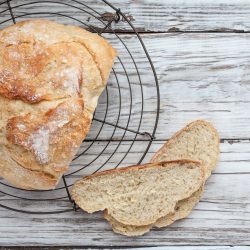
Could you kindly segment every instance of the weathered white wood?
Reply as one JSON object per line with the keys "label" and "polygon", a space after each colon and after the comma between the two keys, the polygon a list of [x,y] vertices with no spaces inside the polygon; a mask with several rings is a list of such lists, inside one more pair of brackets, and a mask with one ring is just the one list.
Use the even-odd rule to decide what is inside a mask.
{"label": "weathered white wood", "polygon": [[[246,246],[245,246],[182,246],[181,249],[184,250],[246,250],[250,248]],[[146,250],[144,249],[151,250],[164,250],[167,248],[165,247],[150,247],[148,248],[136,248],[133,250]],[[176,250],[180,249],[180,247],[172,246],[170,246],[166,249],[171,250]]]}
{"label": "weathered white wood", "polygon": [[[131,239],[113,234],[109,226],[102,218],[100,213],[89,215],[80,211],[53,215],[41,215],[19,214],[0,207],[0,245],[12,246],[23,245],[36,246],[40,245],[51,246],[59,245],[72,246],[102,246],[109,247],[187,245],[184,249],[206,250],[227,249],[224,245],[250,245],[250,188],[249,184],[250,174],[250,126],[249,51],[249,34],[203,33],[188,33],[184,34],[148,34],[142,35],[156,68],[159,80],[161,96],[161,112],[156,138],[160,141],[155,141],[144,161],[148,161],[165,140],[189,121],[199,118],[204,118],[212,121],[218,129],[222,138],[227,138],[221,142],[221,162],[208,182],[202,200],[187,219],[177,222],[167,229],[155,229],[145,236]],[[113,0],[112,2],[126,12],[140,31],[152,32],[156,31],[167,32],[178,29],[182,31],[204,31],[213,30],[249,31],[250,23],[249,19],[250,3],[246,0],[234,1],[218,0],[220,1],[205,0],[187,1],[181,0],[159,1],[123,1]],[[145,101],[144,105],[145,113],[140,131],[152,132],[156,103],[152,72],[135,35],[120,35],[135,57],[142,78]],[[66,197],[60,200],[39,202],[20,201],[0,193],[0,203],[26,210],[47,211],[67,209],[71,208],[65,190],[33,194],[8,188],[0,184],[0,190],[29,198],[45,198]],[[139,80],[132,62],[122,44],[111,34],[104,34],[117,49],[130,77],[133,96],[131,121],[129,125],[129,129],[137,129],[140,116],[141,98]],[[134,134],[127,131],[125,136],[126,142],[111,142],[100,157],[84,170],[66,179],[68,184],[71,184],[82,175],[90,174],[109,158],[118,145],[117,152],[108,162],[105,169],[114,167],[121,159],[129,147]],[[71,171],[77,169],[79,164],[83,165],[93,161],[97,153],[103,151],[108,142],[103,140],[109,139],[113,132],[113,127],[105,124],[105,128],[92,148],[80,158],[72,163]],[[129,86],[122,67],[117,62],[115,67],[122,89],[122,115],[118,124],[125,127],[129,110]],[[26,12],[35,11],[50,11],[72,16],[73,9],[42,1],[34,8],[30,5],[17,9],[13,8],[14,15],[21,15]],[[108,86],[108,90],[111,102],[106,120],[113,123],[117,121],[119,98],[114,75],[111,75]],[[145,149],[147,137],[137,136],[141,141],[137,141],[120,166],[130,165],[137,162]],[[99,1],[90,0],[83,2],[89,4],[102,13],[107,13],[102,17],[109,18],[108,12],[112,11]],[[96,113],[99,120],[104,117],[106,99],[105,92],[102,96]],[[73,16],[100,28],[100,23],[94,22],[78,11]],[[100,123],[94,121],[88,140],[93,139],[100,127]],[[51,18],[66,23],[80,24],[72,19],[61,18],[56,15]],[[123,32],[129,31],[129,27],[123,21],[115,27]],[[6,11],[0,14],[0,22],[8,19],[10,14]],[[119,141],[124,130],[118,129],[113,138]],[[12,0],[12,6],[32,1]],[[85,142],[81,150],[87,147],[92,142]],[[5,3],[0,6],[0,12],[7,7]],[[78,5],[69,0],[60,2]],[[230,247],[230,249],[248,249],[243,247]],[[11,20],[0,27],[11,24]],[[193,245],[207,245],[201,247]]]}
{"label": "weathered white wood", "polygon": [[[218,129],[222,138],[249,138],[250,132],[250,115],[249,111],[250,107],[250,78],[248,73],[250,67],[248,50],[250,34],[223,34],[219,33],[199,34],[194,34],[186,33],[184,34],[155,34],[142,36],[154,63],[157,73],[160,87],[161,101],[160,119],[156,137],[159,139],[165,139],[170,137],[176,130],[181,128],[185,124],[195,119],[205,118],[212,121]],[[151,111],[146,113],[143,120],[141,131],[151,131],[152,122],[152,105],[156,104],[155,95],[155,88],[152,82],[152,73],[149,65],[146,61],[136,37],[129,35],[123,35],[122,37],[133,54],[138,65],[142,80],[145,100],[145,110]],[[105,35],[118,50],[122,61],[124,61],[126,67],[134,84],[133,86],[137,91],[133,92],[135,99],[140,99],[140,93],[138,90],[138,80],[135,74],[135,70],[127,53],[119,42],[111,35]],[[113,82],[113,76],[108,83],[111,88],[110,94],[115,97],[116,89]],[[117,69],[118,77],[122,77],[119,63],[114,67]],[[135,110],[134,114],[135,120],[132,119],[132,124],[137,122],[138,114]],[[100,105],[98,109],[103,110],[105,105]],[[129,90],[125,87],[122,91],[125,93]],[[124,79],[124,87],[128,83]],[[110,115],[111,120],[116,115]],[[114,101],[117,109],[118,103]],[[103,98],[99,103],[104,103]],[[111,109],[111,114],[115,111]]]}
{"label": "weathered white wood", "polygon": [[1,219],[1,244],[4,245],[48,245],[52,246],[56,244],[61,245],[103,246],[141,246],[164,245],[199,245],[202,243],[204,245],[225,245],[229,243],[232,245],[249,245],[249,221],[246,216],[250,211],[249,204],[227,203],[222,200],[221,203],[201,202],[187,219],[177,222],[167,229],[155,229],[143,237],[138,237],[133,239],[117,235],[114,235],[110,227],[102,218],[100,213],[91,215],[80,212],[72,212],[64,214],[50,215],[43,216],[39,215],[21,215],[5,210],[0,209]]}
{"label": "weathered white wood", "polygon": [[[250,142],[243,141],[237,143],[225,142],[221,144],[221,161],[217,169],[207,183],[205,192],[201,201],[188,218],[174,224],[167,229],[155,229],[145,236],[131,239],[113,234],[109,226],[102,218],[101,213],[89,215],[80,211],[54,215],[25,215],[13,212],[0,208],[0,245],[61,245],[104,246],[126,246],[183,245],[227,245],[230,241],[230,245],[250,245],[250,225],[249,221],[250,207],[250,188],[249,184],[250,172],[249,173]],[[28,210],[50,211],[56,208],[57,210],[72,208],[66,198],[61,201],[39,202],[17,201],[0,194],[0,204],[9,205]],[[163,141],[154,143],[147,157],[146,162],[150,157],[163,143]],[[80,175],[75,175],[75,178],[67,178],[68,182],[78,179]],[[46,196],[34,194],[33,198],[43,198]],[[58,192],[54,195],[66,195],[65,191]],[[137,150],[140,151],[140,146],[137,144]],[[120,148],[121,154],[125,148]],[[133,155],[129,161],[133,162]],[[24,195],[20,191],[17,195]],[[29,194],[25,198],[32,198]]]}
{"label": "weathered white wood", "polygon": [[[124,245],[136,245],[140,246],[156,244],[160,245],[169,244],[227,244],[249,244],[249,221],[247,220],[249,212],[249,167],[249,142],[243,141],[235,144],[222,143],[222,162],[208,183],[206,192],[203,200],[189,219],[177,223],[167,230],[155,230],[140,240],[133,240],[113,235],[108,225],[100,219],[100,215],[87,215],[81,212],[63,215],[35,216],[12,213],[3,209],[1,211],[1,244],[23,244],[36,245],[40,244],[51,245],[57,244],[72,245]],[[163,35],[147,36],[143,37],[158,69],[162,98],[162,110],[158,133],[158,137],[167,138],[175,131],[184,125],[186,121],[197,118],[201,112],[205,118],[211,117],[222,135],[229,138],[248,137],[249,128],[248,123],[248,78],[241,84],[242,77],[247,77],[245,70],[247,66],[247,45],[248,35],[235,36],[223,35],[190,35],[162,36]],[[23,202],[17,206],[29,209],[41,209],[68,208],[68,202],[44,202],[41,206],[37,203]],[[218,76],[216,83],[221,84],[220,88],[213,82],[214,73],[210,76],[207,72],[217,64],[211,60],[218,55],[219,59],[223,60],[222,66],[231,63],[230,69],[223,67],[219,70],[215,71]],[[136,152],[143,152],[139,142],[137,142],[132,154],[127,157],[125,164],[133,164],[138,156]],[[240,62],[245,66],[231,85],[227,83],[238,71],[234,70],[234,65]],[[105,143],[99,142],[92,153],[84,156],[83,160],[90,160]],[[204,82],[209,81],[207,85],[212,87],[208,93],[206,88],[202,90],[203,83],[200,75],[194,74],[200,70],[204,76]],[[219,112],[219,116],[214,115],[219,108],[222,102],[230,112]],[[132,50],[136,50],[134,38],[125,37]],[[118,143],[112,143],[111,147],[105,152],[103,157],[107,157]],[[154,144],[148,157],[157,150],[162,142]],[[124,142],[116,157],[125,152],[127,146]],[[146,93],[150,94],[151,90],[150,82],[146,82]],[[208,103],[206,97],[210,100],[214,108],[210,110],[206,107]],[[221,52],[225,43],[230,45],[228,50]],[[165,47],[168,42],[175,52]],[[110,163],[116,163],[118,158],[113,158]],[[180,90],[175,86],[182,81]],[[175,114],[171,113],[179,109],[183,111]],[[142,72],[147,72],[149,68],[145,67]],[[142,60],[137,52],[138,62]],[[183,60],[183,69],[179,68]],[[175,59],[174,65],[169,63]],[[235,88],[239,91],[231,93]],[[176,74],[181,79],[175,79]],[[36,227],[36,233],[31,233]],[[145,81],[148,76],[144,73]],[[196,48],[195,55],[192,51]],[[191,66],[192,60],[196,61]],[[121,57],[127,57],[121,53]],[[13,205],[13,201],[7,201]],[[188,110],[194,109],[193,113]],[[145,64],[141,62],[142,68]],[[225,89],[229,85],[230,89]],[[99,166],[95,165],[95,169]]]}
{"label": "weathered white wood", "polygon": [[[122,1],[118,0],[111,0],[110,3],[119,8],[126,14],[138,31],[145,32],[162,32],[185,31],[218,31],[245,32],[250,30],[250,23],[249,19],[250,9],[250,4],[248,0],[232,0],[234,1],[220,0],[216,1],[210,0],[197,0],[193,1],[177,0],[172,0],[168,1],[160,0],[137,1],[131,0]],[[16,8],[18,6],[38,1],[26,0],[12,0],[13,11],[15,16],[19,16],[25,13],[38,12],[43,12],[58,13],[53,16],[50,14],[36,14],[35,17],[51,18],[65,22],[79,25],[80,23],[70,18],[71,17],[78,19],[88,25],[100,28],[104,27],[101,23],[91,16],[75,8],[78,7],[93,14],[95,13],[82,5],[69,0],[59,0],[49,3],[45,1],[41,1],[37,3]],[[103,20],[109,20],[114,10],[97,0],[90,0],[82,2],[100,13],[99,17]],[[122,32],[127,32],[132,31],[130,27],[124,20],[112,27]],[[7,19],[9,18],[9,13],[5,12],[1,14]],[[68,15],[69,18],[61,17],[59,14]],[[6,9],[6,5],[2,5],[2,10]],[[64,4],[70,4],[75,7],[72,7]],[[17,18],[18,21],[24,18]]]}

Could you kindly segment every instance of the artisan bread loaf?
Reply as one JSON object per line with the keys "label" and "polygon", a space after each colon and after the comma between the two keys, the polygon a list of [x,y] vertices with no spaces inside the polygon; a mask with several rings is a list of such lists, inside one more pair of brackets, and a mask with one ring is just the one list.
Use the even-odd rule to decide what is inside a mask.
{"label": "artisan bread loaf", "polygon": [[80,180],[73,185],[72,196],[78,206],[87,212],[91,213],[104,210],[116,220],[126,225],[133,225],[140,226],[154,223],[161,217],[174,211],[175,206],[178,201],[186,198],[199,189],[204,181],[204,169],[199,162],[184,160],[179,161],[173,161],[147,164],[140,166],[135,166],[98,173]]}
{"label": "artisan bread loaf", "polygon": [[17,187],[28,189],[54,189],[63,173],[67,171],[69,165],[89,130],[98,99],[106,85],[109,73],[112,67],[116,52],[109,43],[99,36],[78,27],[62,25],[51,21],[43,20],[29,20],[11,26],[0,31],[0,145],[1,149],[0,158],[0,177],[4,178]]}
{"label": "artisan bread loaf", "polygon": [[[202,120],[198,120],[189,124],[183,129],[176,133],[154,156],[151,161],[156,162],[168,160],[185,159],[199,160],[205,168],[205,180],[211,175],[211,171],[215,168],[219,158],[219,147],[220,141],[218,133],[211,123]],[[184,218],[189,215],[189,214],[200,199],[204,188],[203,185],[189,197],[179,201],[178,202],[175,207],[175,211],[164,216],[157,220],[155,224],[144,225],[140,227],[129,225],[130,226],[125,225],[114,219],[111,215],[106,212],[104,216],[111,224],[115,232],[130,236],[141,235],[149,231],[152,226],[163,227],[170,225],[175,221]]]}

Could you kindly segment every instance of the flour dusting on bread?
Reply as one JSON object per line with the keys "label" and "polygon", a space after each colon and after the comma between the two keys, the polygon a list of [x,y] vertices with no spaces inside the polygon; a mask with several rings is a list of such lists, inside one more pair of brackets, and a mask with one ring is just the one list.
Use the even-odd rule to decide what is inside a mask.
{"label": "flour dusting on bread", "polygon": [[[113,65],[116,52],[109,43],[97,35],[73,26],[68,26],[45,20],[29,20],[15,24],[0,31],[0,114],[1,142],[11,158],[17,163],[12,167],[18,169],[26,169],[22,172],[39,179],[29,182],[28,189],[41,189],[42,184],[47,187],[54,188],[59,179],[67,169],[77,150],[88,133],[91,124],[91,120],[96,107],[98,98],[107,84],[107,79]],[[5,164],[11,164],[10,160],[6,161],[1,154],[0,161],[0,175],[18,187],[27,188],[23,177],[17,175],[14,182],[10,168]],[[31,172],[37,170],[39,174],[35,175]],[[46,179],[43,173],[50,177]],[[48,184],[44,185],[47,180]]]}
{"label": "flour dusting on bread", "polygon": [[45,164],[49,162],[50,161],[49,156],[49,140],[50,132],[47,126],[41,126],[36,132],[32,133],[28,139],[27,140],[27,145],[30,145],[31,150],[35,153],[37,159],[40,164]]}

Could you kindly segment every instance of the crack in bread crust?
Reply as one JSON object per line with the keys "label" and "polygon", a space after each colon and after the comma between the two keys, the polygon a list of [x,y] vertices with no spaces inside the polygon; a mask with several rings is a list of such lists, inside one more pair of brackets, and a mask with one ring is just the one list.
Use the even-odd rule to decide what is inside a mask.
{"label": "crack in bread crust", "polygon": [[[42,190],[46,190],[53,189],[58,182],[61,177],[61,175],[53,176],[45,172],[41,171],[31,170],[24,168],[9,155],[7,149],[4,148],[4,146],[0,146],[0,159],[1,157],[0,166],[0,177],[4,178],[9,182],[15,186],[23,189],[30,190],[37,189]],[[33,187],[35,186],[36,188]]]}
{"label": "crack in bread crust", "polygon": [[[45,20],[31,20],[18,23],[0,31],[0,135],[3,139],[0,144],[6,146],[13,160],[28,171],[34,170],[48,173],[56,177],[67,171],[70,163],[89,130],[93,114],[99,97],[106,85],[107,79],[117,52],[101,37],[79,28],[58,24],[54,22]],[[0,173],[1,171],[1,163],[5,160],[3,155],[0,159]],[[33,184],[32,188],[36,189],[37,182]],[[19,186],[26,186],[25,183],[18,183]],[[12,183],[17,184],[13,179]]]}

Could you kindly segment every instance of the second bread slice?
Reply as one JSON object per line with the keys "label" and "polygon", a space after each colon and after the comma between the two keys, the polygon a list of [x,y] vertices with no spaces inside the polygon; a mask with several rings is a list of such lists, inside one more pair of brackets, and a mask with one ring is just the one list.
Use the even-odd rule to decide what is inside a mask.
{"label": "second bread slice", "polygon": [[163,216],[174,211],[177,201],[187,198],[201,187],[204,181],[204,169],[199,162],[184,160],[174,161],[147,164],[140,166],[134,166],[121,169],[107,171],[86,177],[75,183],[72,192],[72,196],[76,203],[84,210],[90,213],[105,210],[116,220],[126,225],[142,226],[154,223]]}
{"label": "second bread slice", "polygon": [[[218,133],[211,123],[203,120],[198,120],[189,124],[183,129],[178,132],[156,153],[151,161],[154,162],[164,161],[168,160],[185,159],[199,160],[205,167],[205,180],[210,176],[211,172],[215,167],[219,158],[219,147],[220,141]],[[189,215],[189,214],[200,199],[203,192],[203,185],[199,190],[195,192],[189,197],[179,201],[178,202],[175,207],[175,211],[164,216],[158,219],[156,223],[142,226],[125,225],[116,220],[105,210],[104,216],[110,223],[114,231],[118,233],[130,236],[142,235],[149,231],[153,226],[160,227],[164,227],[170,225],[175,221],[184,218]]]}

